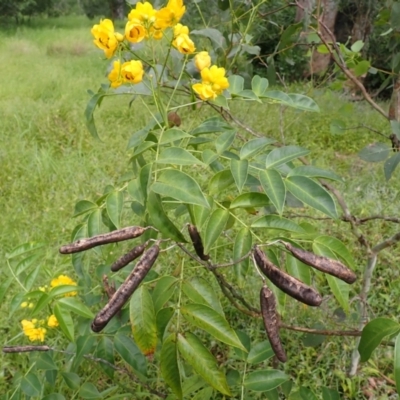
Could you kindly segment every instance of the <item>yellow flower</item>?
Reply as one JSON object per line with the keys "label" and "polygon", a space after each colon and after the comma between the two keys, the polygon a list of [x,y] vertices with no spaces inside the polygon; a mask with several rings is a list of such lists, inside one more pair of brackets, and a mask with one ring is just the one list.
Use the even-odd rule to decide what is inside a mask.
{"label": "yellow flower", "polygon": [[211,58],[207,51],[201,51],[195,56],[194,61],[196,68],[200,71],[201,71],[205,68],[209,68],[211,64]]}
{"label": "yellow flower", "polygon": [[29,303],[27,302],[22,302],[21,304],[21,308],[25,308],[28,307]]}
{"label": "yellow flower", "polygon": [[174,47],[176,47],[179,52],[183,54],[190,54],[194,53],[195,49],[194,43],[193,42],[189,37],[187,34],[180,34],[174,39],[172,43]]}
{"label": "yellow flower", "polygon": [[136,4],[136,8],[131,10],[131,11],[128,15],[128,20],[146,24],[149,23],[154,23],[156,19],[156,14],[157,12],[149,2],[139,2]]}
{"label": "yellow flower", "polygon": [[105,19],[100,21],[100,24],[97,24],[92,27],[91,32],[95,38],[94,43],[96,46],[104,51],[107,58],[111,58],[115,52],[118,46],[118,41],[117,34],[120,38],[120,34],[115,33],[113,23],[110,19]]}
{"label": "yellow flower", "polygon": [[38,340],[43,342],[45,337],[46,329],[42,328],[36,328],[35,325],[37,322],[36,318],[31,321],[27,320],[22,320],[21,323],[23,330],[24,335],[27,336],[30,341],[33,341]]}
{"label": "yellow flower", "polygon": [[180,20],[185,12],[186,8],[183,4],[183,0],[169,0],[167,6],[159,10],[156,15],[156,24],[158,27],[163,29],[167,27],[171,27],[177,24]]}
{"label": "yellow flower", "polygon": [[181,34],[184,34],[189,35],[189,29],[188,27],[183,25],[179,23],[174,26],[174,37],[176,37]]}
{"label": "yellow flower", "polygon": [[203,68],[201,71],[202,83],[200,83],[193,85],[193,89],[199,96],[203,100],[207,100],[214,99],[230,86],[227,78],[225,76],[225,68],[219,68],[215,65],[210,68]]}
{"label": "yellow flower", "polygon": [[132,61],[126,62],[121,66],[121,74],[124,80],[124,81],[136,84],[142,81],[144,72],[142,62],[140,61],[134,60],[130,60]]}
{"label": "yellow flower", "polygon": [[109,79],[111,83],[111,87],[116,88],[123,84],[123,79],[121,73],[121,64],[119,60],[113,62],[113,68],[111,72],[109,73],[108,78]]}
{"label": "yellow flower", "polygon": [[137,43],[143,40],[146,36],[146,30],[144,26],[136,21],[128,21],[125,27],[125,35],[128,41],[132,42],[133,43]]}
{"label": "yellow flower", "polygon": [[48,319],[47,324],[50,328],[54,328],[58,326],[59,324],[57,319],[53,313],[52,315],[50,315]]}
{"label": "yellow flower", "polygon": [[[50,284],[51,287],[53,288],[60,285],[71,285],[75,286],[78,284],[66,275],[59,275],[59,277],[52,280]],[[70,297],[78,295],[76,294],[78,293],[74,291],[74,292],[67,293],[66,292],[65,297]]]}

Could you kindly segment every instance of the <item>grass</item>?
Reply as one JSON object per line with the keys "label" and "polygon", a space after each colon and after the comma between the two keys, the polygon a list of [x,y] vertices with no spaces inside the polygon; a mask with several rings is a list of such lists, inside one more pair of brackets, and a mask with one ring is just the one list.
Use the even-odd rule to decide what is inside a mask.
{"label": "grass", "polygon": [[[104,186],[115,184],[129,168],[126,145],[130,135],[145,124],[146,116],[138,100],[129,109],[126,98],[107,99],[96,113],[98,129],[103,141],[96,141],[89,134],[85,126],[83,111],[89,98],[85,89],[96,89],[105,79],[106,62],[102,61],[102,56],[92,45],[89,30],[92,22],[76,17],[35,22],[30,25],[0,31],[0,62],[3,67],[0,77],[0,166],[2,222],[0,256],[4,261],[6,253],[19,244],[28,241],[42,241],[46,243],[46,256],[42,270],[50,275],[57,271],[64,272],[72,268],[68,261],[58,256],[58,246],[68,241],[76,220],[71,219],[76,201],[83,199],[93,200],[101,196]],[[364,124],[384,132],[387,128],[384,121],[364,103],[349,103],[337,94],[326,90],[314,89],[307,84],[293,87],[292,91],[306,94],[316,99],[321,108],[321,113],[315,114],[250,103],[246,107],[232,105],[235,115],[267,136],[309,148],[311,152],[310,160],[317,166],[329,168],[346,178],[340,187],[354,214],[360,217],[376,213],[398,216],[399,184],[397,171],[390,182],[385,182],[381,166],[363,163],[357,156],[359,149],[379,139],[367,130],[350,130],[337,137],[329,133],[332,120],[343,119],[349,127]],[[383,348],[373,362],[363,367],[358,377],[350,381],[344,375],[353,341],[349,338],[343,339],[329,338],[317,347],[306,347],[298,333],[283,330],[282,335],[286,347],[292,349],[285,369],[298,385],[310,386],[318,391],[321,386],[340,388],[347,399],[363,399],[367,390],[373,390],[374,399],[384,399],[391,387],[379,374],[390,375],[391,349]],[[396,318],[400,309],[396,300],[399,290],[398,256],[394,249],[383,252],[377,267],[375,285],[370,301],[373,314]],[[327,327],[337,326],[332,310],[337,307],[332,299],[312,314],[289,301],[284,323],[308,326],[326,321],[327,314],[332,318]],[[366,258],[349,232],[348,225],[340,222],[330,223],[321,222],[318,226],[320,230],[338,237],[353,249],[361,271]],[[0,313],[1,331],[8,341],[19,335],[19,325],[9,315],[9,303],[19,287],[14,286],[3,302]],[[26,358],[22,356],[2,357],[2,374],[0,378],[0,392],[10,389],[9,376],[26,367]],[[258,322],[239,315],[225,303],[228,317],[240,328],[255,335],[260,341],[263,336]],[[363,230],[374,243],[396,231],[389,223],[370,223]],[[188,111],[182,111],[181,115],[185,128],[195,123]],[[255,303],[255,294],[250,283],[244,294]],[[366,378],[375,374],[375,389]],[[3,263],[2,274],[9,276],[8,268]],[[284,136],[280,129],[282,118],[284,122]],[[350,315],[345,324],[353,324]]]}

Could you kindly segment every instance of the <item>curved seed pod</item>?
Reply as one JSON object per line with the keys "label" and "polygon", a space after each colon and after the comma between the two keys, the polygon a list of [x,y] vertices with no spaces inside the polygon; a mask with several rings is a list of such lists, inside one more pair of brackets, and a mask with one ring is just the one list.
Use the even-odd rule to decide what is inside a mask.
{"label": "curved seed pod", "polygon": [[312,267],[325,273],[329,274],[338,278],[349,284],[355,283],[357,276],[355,273],[340,262],[336,260],[331,259],[327,257],[321,256],[315,254],[293,246],[290,243],[282,242],[286,249],[290,251],[293,256],[304,263]]}
{"label": "curved seed pod", "polygon": [[276,310],[276,302],[275,297],[273,293],[267,286],[263,286],[260,292],[260,303],[263,321],[266,332],[271,345],[271,347],[279,361],[283,362],[283,363],[287,361],[287,357],[281,342],[279,335],[279,329],[278,318]]}
{"label": "curved seed pod", "polygon": [[205,255],[204,253],[204,249],[201,237],[196,227],[197,226],[191,225],[193,224],[188,224],[188,231],[193,245],[196,252],[196,253],[200,259],[206,261],[210,259],[209,255]]}
{"label": "curved seed pod", "polygon": [[311,306],[319,306],[322,301],[322,297],[316,290],[293,277],[281,270],[273,264],[259,248],[255,246],[254,251],[254,258],[258,266],[263,273],[271,282],[285,293],[301,302]]}
{"label": "curved seed pod", "polygon": [[65,245],[60,248],[59,251],[62,254],[70,254],[79,252],[87,250],[100,245],[132,239],[141,236],[149,227],[132,226],[117,230],[109,233],[97,235],[89,238],[84,238],[70,244]]}
{"label": "curved seed pod", "polygon": [[143,254],[143,255],[133,270],[122,285],[118,289],[106,305],[96,316],[90,328],[95,332],[99,332],[106,326],[113,316],[115,316],[118,312],[129,299],[130,297],[140,284],[150,270],[157,258],[159,253],[159,246],[156,244]]}
{"label": "curved seed pod", "polygon": [[111,271],[115,272],[118,271],[143,254],[144,251],[147,246],[148,242],[146,242],[142,244],[137,246],[114,262],[111,267]]}

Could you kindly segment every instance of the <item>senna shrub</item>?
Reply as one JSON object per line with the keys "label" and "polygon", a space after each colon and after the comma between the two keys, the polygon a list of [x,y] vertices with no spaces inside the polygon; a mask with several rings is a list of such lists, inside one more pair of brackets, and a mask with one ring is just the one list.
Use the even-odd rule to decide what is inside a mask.
{"label": "senna shrub", "polygon": [[[148,111],[148,122],[133,133],[127,145],[130,169],[117,186],[108,186],[98,199],[82,200],[76,203],[74,217],[82,219],[72,233],[72,243],[61,248],[61,254],[70,254],[78,285],[70,278],[60,276],[51,289],[34,289],[39,268],[31,270],[42,248],[40,244],[26,244],[9,253],[7,260],[24,292],[13,299],[12,307],[15,311],[22,303],[29,312],[20,325],[29,345],[4,348],[6,352],[38,350],[30,355],[31,369],[15,379],[15,390],[9,399],[24,395],[49,399],[80,398],[166,398],[171,399],[252,398],[254,392],[290,395],[294,382],[281,365],[267,363],[274,356],[283,363],[290,358],[293,349],[286,349],[279,336],[279,312],[283,319],[290,296],[316,308],[323,300],[320,292],[333,295],[341,309],[348,311],[349,282],[353,284],[355,263],[343,243],[335,238],[320,234],[308,223],[294,221],[285,216],[294,201],[334,220],[338,218],[335,201],[318,179],[341,180],[337,175],[313,166],[302,165],[299,159],[310,153],[307,149],[293,145],[282,146],[273,138],[251,135],[252,129],[243,130],[229,108],[236,102],[258,102],[269,108],[278,104],[309,112],[318,112],[318,105],[309,97],[269,89],[267,79],[255,75],[246,83],[240,73],[231,73],[239,54],[256,51],[247,34],[224,35],[215,28],[193,29],[183,24],[186,8],[182,0],[169,0],[165,6],[157,9],[150,2],[137,2],[128,15],[124,32],[116,32],[112,21],[106,19],[93,26],[94,45],[102,51],[109,65],[107,80],[89,101],[85,114],[89,131],[98,139],[94,118],[95,111],[107,97],[126,96],[132,104]],[[246,31],[255,19],[256,7],[249,4]],[[228,52],[219,45],[234,39]],[[230,317],[225,314],[227,308],[238,312]],[[107,378],[98,378],[98,371],[103,371]],[[311,271],[309,265],[324,272]]]}

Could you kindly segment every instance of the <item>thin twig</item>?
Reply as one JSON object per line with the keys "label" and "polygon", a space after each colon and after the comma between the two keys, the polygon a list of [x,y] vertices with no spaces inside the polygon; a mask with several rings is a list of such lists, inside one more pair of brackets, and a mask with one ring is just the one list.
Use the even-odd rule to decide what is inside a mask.
{"label": "thin twig", "polygon": [[357,337],[361,336],[362,332],[357,330],[344,331],[330,330],[321,330],[302,327],[289,325],[281,323],[280,324],[280,328],[301,332],[318,335],[331,336],[352,336]]}

